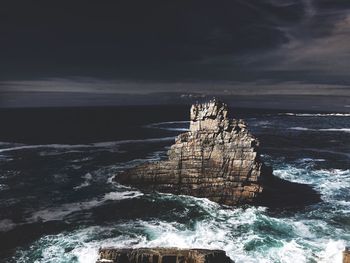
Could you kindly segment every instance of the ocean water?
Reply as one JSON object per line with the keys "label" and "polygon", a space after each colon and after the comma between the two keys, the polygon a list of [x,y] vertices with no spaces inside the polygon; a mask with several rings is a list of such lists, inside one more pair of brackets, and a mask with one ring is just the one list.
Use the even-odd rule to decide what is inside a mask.
{"label": "ocean water", "polygon": [[159,108],[141,107],[137,108],[46,110],[44,115],[40,110],[1,111],[0,116],[4,122],[0,136],[0,256],[1,262],[96,262],[98,249],[103,246],[128,247],[167,247],[223,249],[236,262],[325,262],[334,263],[342,261],[342,251],[350,242],[350,114],[245,110],[231,109],[231,117],[245,118],[252,133],[258,137],[261,143],[261,153],[265,162],[272,166],[276,176],[295,182],[308,184],[321,194],[322,202],[296,210],[284,209],[272,210],[268,208],[251,206],[233,207],[221,206],[206,199],[157,193],[145,194],[138,190],[114,183],[113,177],[123,170],[143,162],[166,159],[166,151],[174,141],[174,137],[188,129],[188,107],[168,107]]}

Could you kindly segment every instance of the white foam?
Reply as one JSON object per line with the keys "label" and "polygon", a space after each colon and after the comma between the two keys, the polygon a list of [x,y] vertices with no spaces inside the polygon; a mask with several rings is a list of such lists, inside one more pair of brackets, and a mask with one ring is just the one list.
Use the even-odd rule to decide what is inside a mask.
{"label": "white foam", "polygon": [[134,198],[138,197],[143,196],[143,193],[142,193],[138,191],[127,191],[123,192],[111,192],[104,195],[104,201],[111,200],[121,200]]}
{"label": "white foam", "polygon": [[329,128],[327,129],[318,129],[319,131],[323,131],[336,132],[340,131],[343,132],[350,133],[350,128]]}
{"label": "white foam", "polygon": [[274,174],[280,178],[294,182],[313,185],[313,187],[321,193],[321,198],[325,201],[332,203],[336,203],[339,205],[343,205],[347,203],[337,197],[338,192],[346,189],[350,189],[350,169],[343,170],[341,169],[308,169],[308,167],[299,167],[289,164],[284,164],[282,168],[274,169]]}
{"label": "white foam", "polygon": [[309,262],[310,260],[308,251],[304,251],[306,250],[294,240],[290,240],[292,241],[284,241],[282,242],[283,246],[279,248],[272,248],[270,252],[269,254],[268,252],[268,260],[265,262],[272,262],[276,261],[285,263],[289,262],[298,263],[302,263]]}
{"label": "white foam", "polygon": [[133,140],[124,140],[116,141],[102,142],[87,144],[78,144],[74,145],[66,144],[52,144],[30,145],[23,145],[12,147],[0,149],[0,153],[5,152],[21,150],[34,149],[67,149],[92,148],[96,147],[105,148],[115,147],[122,144],[137,143],[151,143],[174,140],[175,137],[162,137],[160,138],[141,139]]}
{"label": "white foam", "polygon": [[189,131],[189,128],[170,127],[169,127],[165,125],[183,124],[188,124],[191,122],[189,121],[173,121],[171,122],[166,122],[152,123],[145,126],[147,128],[155,128],[163,130],[174,131],[186,132]]}
{"label": "white foam", "polygon": [[42,222],[58,220],[63,220],[67,216],[75,212],[86,210],[96,207],[101,205],[107,201],[113,201],[129,199],[135,198],[144,195],[140,192],[136,191],[126,191],[122,192],[114,192],[106,193],[102,198],[85,201],[81,202],[69,203],[64,204],[57,207],[52,207],[34,212],[27,222],[43,221]]}
{"label": "white foam", "polygon": [[10,219],[3,219],[1,220],[0,221],[0,232],[5,232],[11,230],[11,229],[15,228],[16,224]]}
{"label": "white foam", "polygon": [[[188,225],[174,221],[165,221],[154,219],[149,221],[137,220],[117,222],[113,225],[98,227],[91,227],[57,235],[43,237],[38,242],[38,251],[41,251],[41,259],[37,262],[59,262],[75,258],[80,262],[89,263],[96,262],[99,247],[168,247],[191,248],[224,249],[235,262],[308,262],[312,261],[323,262],[338,262],[346,239],[343,234],[334,230],[334,226],[330,226],[321,220],[299,220],[295,218],[275,218],[267,215],[265,208],[257,207],[226,209],[219,205],[208,200],[184,196],[160,195],[161,198],[177,199],[184,202],[185,206],[190,208],[195,206],[202,209],[207,214],[192,225]],[[327,231],[339,237],[338,242],[329,238],[319,239],[320,231]],[[247,249],[250,243],[259,245],[252,250]],[[114,199],[116,195],[108,194],[103,199]],[[75,248],[67,253],[64,248],[68,246]],[[284,232],[276,237],[276,230]],[[266,232],[270,227],[272,232]],[[266,230],[260,232],[261,227]],[[33,254],[33,250],[27,252]]]}
{"label": "white foam", "polygon": [[330,117],[328,116],[337,117],[350,117],[350,113],[313,113],[315,114],[309,113],[279,113],[278,115],[294,116],[303,117]]}
{"label": "white foam", "polygon": [[175,131],[186,132],[190,130],[187,128],[162,128],[165,130],[171,131]]}
{"label": "white foam", "polygon": [[78,190],[82,188],[84,188],[90,185],[92,180],[92,175],[90,173],[86,173],[83,178],[84,178],[84,181],[79,185],[74,187],[73,189]]}
{"label": "white foam", "polygon": [[164,125],[171,124],[169,125],[176,124],[188,124],[191,122],[189,121],[171,121],[167,122],[161,122],[148,124],[154,126]]}
{"label": "white foam", "polygon": [[317,262],[324,263],[342,263],[342,251],[344,251],[346,245],[344,240],[336,240],[338,241],[332,240],[328,240],[328,242],[324,242],[326,245],[323,249],[318,255],[319,261]]}
{"label": "white foam", "polygon": [[8,148],[0,149],[0,153],[3,152],[13,151],[31,149],[50,148],[59,149],[66,149],[79,148],[90,147],[87,145],[76,145],[58,144],[47,144],[45,145],[25,145],[13,147]]}
{"label": "white foam", "polygon": [[325,159],[317,158],[304,158],[297,160],[300,162],[322,162],[326,161]]}
{"label": "white foam", "polygon": [[175,137],[171,136],[173,137],[166,137],[156,138],[144,139],[126,140],[117,141],[103,142],[93,143],[92,145],[96,147],[112,147],[123,144],[138,143],[153,143],[165,141],[169,141],[174,140]]}
{"label": "white foam", "polygon": [[288,129],[292,130],[305,131],[311,130],[309,128],[301,127],[291,127]]}
{"label": "white foam", "polygon": [[0,191],[9,189],[9,187],[5,184],[0,184]]}
{"label": "white foam", "polygon": [[255,127],[259,127],[266,128],[270,127],[272,123],[270,122],[272,121],[263,120],[261,121],[254,121],[250,122],[250,125]]}
{"label": "white foam", "polygon": [[291,127],[288,129],[292,130],[305,131],[316,131],[333,132],[341,132],[350,133],[350,128],[327,128],[317,129],[302,127]]}
{"label": "white foam", "polygon": [[43,222],[59,220],[63,219],[70,214],[80,211],[89,209],[96,206],[100,205],[102,202],[98,200],[92,200],[83,202],[68,203],[64,204],[57,207],[52,207],[45,209],[40,210],[33,213],[31,218],[28,219],[28,222],[34,222],[38,221]]}

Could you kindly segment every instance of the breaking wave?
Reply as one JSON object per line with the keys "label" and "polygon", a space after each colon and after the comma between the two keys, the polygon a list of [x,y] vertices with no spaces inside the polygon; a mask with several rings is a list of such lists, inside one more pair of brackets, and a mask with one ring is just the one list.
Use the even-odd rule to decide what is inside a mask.
{"label": "breaking wave", "polygon": [[302,127],[293,127],[289,128],[290,130],[305,131],[316,131],[333,132],[343,132],[350,133],[350,128],[327,128],[317,129]]}
{"label": "breaking wave", "polygon": [[189,128],[188,127],[190,122],[188,121],[174,121],[170,122],[162,122],[149,124],[144,127],[149,128],[158,129],[162,130],[173,131],[185,132],[189,130]]}
{"label": "breaking wave", "polygon": [[[135,220],[125,222],[121,221],[109,226],[93,226],[55,235],[46,236],[38,240],[27,250],[19,250],[15,258],[21,262],[30,255],[40,255],[35,262],[76,262],[93,263],[97,261],[98,248],[111,246],[118,247],[168,247],[222,249],[226,251],[229,256],[237,262],[341,262],[342,252],[349,234],[339,233],[339,230],[328,226],[320,219],[281,218],[269,216],[265,208],[257,207],[226,209],[208,200],[189,197],[178,197],[170,195],[166,195],[160,198],[181,200],[187,208],[204,211],[204,216],[198,218],[192,223],[181,223],[169,217],[169,220]],[[335,236],[322,237],[322,231],[335,231]]]}
{"label": "breaking wave", "polygon": [[169,141],[174,140],[174,137],[163,137],[161,138],[138,139],[134,140],[125,140],[105,142],[101,142],[88,144],[78,144],[74,145],[64,144],[54,144],[32,145],[23,145],[0,149],[0,153],[12,151],[32,149],[53,149],[66,150],[75,149],[98,148],[106,148],[115,147],[119,145],[125,144],[138,143],[155,143],[165,141]]}
{"label": "breaking wave", "polygon": [[331,117],[329,116],[338,117],[350,117],[350,113],[312,113],[279,113],[279,115],[290,116],[307,117]]}
{"label": "breaking wave", "polygon": [[44,222],[58,220],[63,220],[67,216],[75,212],[91,209],[92,208],[103,204],[107,201],[116,201],[135,198],[143,195],[143,193],[136,191],[124,191],[122,192],[114,192],[106,193],[102,198],[79,202],[63,204],[59,206],[52,207],[38,211],[34,212],[27,222],[36,222],[34,221]]}
{"label": "breaking wave", "polygon": [[[350,198],[350,194],[346,192],[350,189],[350,169],[341,170],[343,169],[310,169],[311,167],[304,163],[299,165],[284,164],[274,170],[274,175],[286,180],[294,182],[312,185],[317,191],[321,193],[321,197],[324,202],[331,204],[335,204],[340,206],[346,209],[341,211],[345,212],[350,213],[350,202],[345,200],[348,200]],[[312,163],[308,165],[312,165]]]}

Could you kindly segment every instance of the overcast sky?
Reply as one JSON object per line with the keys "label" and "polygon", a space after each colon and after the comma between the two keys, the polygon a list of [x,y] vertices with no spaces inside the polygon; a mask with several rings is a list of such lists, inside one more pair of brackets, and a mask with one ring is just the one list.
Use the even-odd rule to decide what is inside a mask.
{"label": "overcast sky", "polygon": [[274,94],[350,96],[350,0],[172,0],[64,1],[1,1],[0,13],[0,91],[4,102],[5,94],[27,92],[73,92],[105,94],[113,93],[144,94],[152,92],[195,92],[209,94],[251,95]]}

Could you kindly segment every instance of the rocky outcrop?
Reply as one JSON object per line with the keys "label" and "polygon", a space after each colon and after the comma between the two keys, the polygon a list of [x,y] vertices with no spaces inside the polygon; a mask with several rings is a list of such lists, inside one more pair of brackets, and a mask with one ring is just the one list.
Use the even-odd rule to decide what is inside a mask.
{"label": "rocky outcrop", "polygon": [[241,120],[228,119],[228,105],[214,100],[204,104],[196,104],[191,107],[190,114],[191,121],[189,131],[178,136],[168,152],[169,160],[144,164],[117,175],[116,180],[123,184],[133,185],[142,189],[147,190],[204,197],[216,202],[228,205],[235,205],[245,203],[252,203],[263,188],[261,177],[271,174],[271,170],[264,166],[260,159],[258,151],[259,142],[248,130],[245,122]]}
{"label": "rocky outcrop", "polygon": [[343,263],[350,263],[350,247],[346,247],[344,251],[343,252]]}
{"label": "rocky outcrop", "polygon": [[228,205],[253,204],[282,207],[303,205],[319,201],[319,195],[307,185],[302,185],[286,181],[273,176],[271,168],[264,165],[259,154],[259,142],[248,130],[246,123],[242,120],[228,119],[228,109],[227,104],[214,100],[207,103],[192,105],[190,112],[190,124],[189,131],[178,136],[168,152],[168,160],[143,164],[118,174],[114,179],[123,184],[131,185],[144,190],[186,195],[207,198],[218,203]]}
{"label": "rocky outcrop", "polygon": [[220,250],[194,249],[187,249],[165,248],[149,248],[127,249],[108,248],[104,248],[99,250],[99,259],[97,263],[107,262],[112,263],[219,263],[230,263],[232,262],[229,257],[227,257],[224,251]]}

